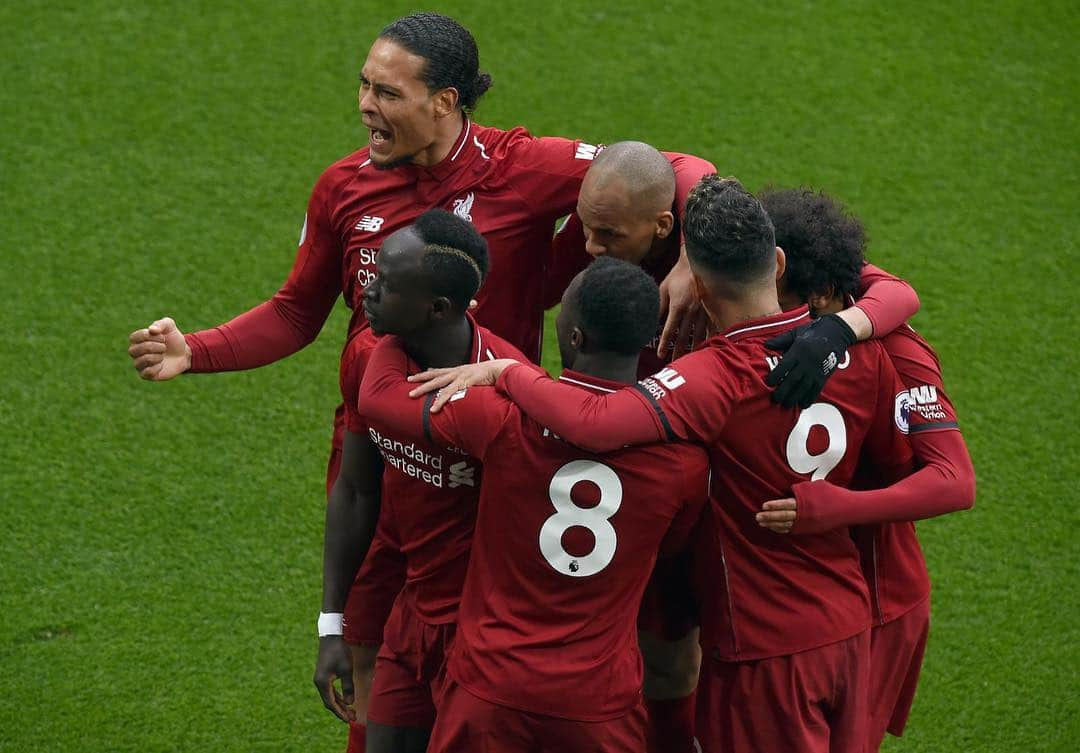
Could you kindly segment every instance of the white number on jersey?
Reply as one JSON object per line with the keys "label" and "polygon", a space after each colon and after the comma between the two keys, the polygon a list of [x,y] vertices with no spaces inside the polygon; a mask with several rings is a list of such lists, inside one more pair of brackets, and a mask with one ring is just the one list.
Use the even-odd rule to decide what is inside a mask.
{"label": "white number on jersey", "polygon": [[[811,474],[811,480],[821,480],[842,461],[847,448],[846,427],[840,411],[833,405],[826,403],[815,403],[801,413],[797,422],[788,437],[786,445],[786,457],[791,468],[796,472],[802,474]],[[821,426],[826,430],[828,440],[826,448],[820,454],[809,454],[808,442],[811,431],[814,426]]]}
{"label": "white number on jersey", "polygon": [[[574,577],[588,577],[601,571],[610,564],[615,554],[617,543],[616,531],[608,519],[618,511],[622,501],[622,485],[616,473],[609,466],[590,460],[577,460],[565,464],[554,474],[549,487],[549,497],[556,511],[542,526],[539,535],[539,544],[542,555],[557,572]],[[596,539],[593,550],[585,556],[576,557],[567,552],[562,544],[562,535],[574,525],[588,529]],[[585,508],[577,506],[571,498],[571,491],[576,484],[584,481],[594,482],[601,492],[599,502],[595,507]]]}

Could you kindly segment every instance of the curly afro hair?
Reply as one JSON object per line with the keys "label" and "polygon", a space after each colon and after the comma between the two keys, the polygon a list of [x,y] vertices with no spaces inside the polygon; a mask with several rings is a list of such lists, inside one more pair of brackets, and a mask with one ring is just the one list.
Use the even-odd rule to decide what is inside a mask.
{"label": "curly afro hair", "polygon": [[839,201],[825,193],[806,187],[780,189],[770,186],[760,192],[759,197],[775,228],[776,244],[785,251],[787,265],[783,279],[787,289],[805,302],[811,295],[825,293],[831,284],[835,293],[845,297],[857,295],[861,270],[865,263],[866,234],[863,226]]}

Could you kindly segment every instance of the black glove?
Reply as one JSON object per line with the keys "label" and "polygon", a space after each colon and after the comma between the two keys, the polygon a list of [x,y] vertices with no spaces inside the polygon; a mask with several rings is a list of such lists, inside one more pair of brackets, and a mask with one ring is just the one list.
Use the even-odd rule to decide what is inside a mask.
{"label": "black glove", "polygon": [[764,344],[768,349],[785,352],[779,363],[766,378],[766,384],[776,388],[772,399],[787,408],[797,405],[805,409],[816,400],[828,378],[843,359],[847,350],[857,339],[853,331],[845,321],[836,314],[829,314],[815,320],[809,324],[799,327],[767,340]]}

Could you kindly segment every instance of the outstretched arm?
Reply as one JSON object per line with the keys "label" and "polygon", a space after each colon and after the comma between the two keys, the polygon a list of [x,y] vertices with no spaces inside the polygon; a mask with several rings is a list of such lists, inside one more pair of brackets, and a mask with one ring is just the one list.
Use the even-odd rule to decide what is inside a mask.
{"label": "outstretched arm", "polygon": [[636,387],[630,387],[608,395],[595,395],[571,386],[557,383],[547,376],[509,358],[449,369],[435,369],[409,377],[410,382],[424,382],[410,393],[414,398],[441,389],[429,411],[435,414],[458,393],[471,387],[495,385],[529,416],[567,441],[591,452],[611,451],[625,446],[661,441],[669,438],[659,415],[637,391]]}

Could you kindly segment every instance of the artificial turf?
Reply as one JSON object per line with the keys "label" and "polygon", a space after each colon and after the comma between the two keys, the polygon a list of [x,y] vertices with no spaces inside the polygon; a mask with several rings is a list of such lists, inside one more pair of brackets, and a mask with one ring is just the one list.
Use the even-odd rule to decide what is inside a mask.
{"label": "artificial turf", "polygon": [[[185,377],[163,385],[139,382],[126,357],[126,333],[166,313],[188,330],[216,324],[270,296],[289,270],[309,190],[323,167],[363,143],[355,102],[356,74],[379,27],[415,7],[401,3],[11,2],[0,5],[4,58],[0,68],[0,216],[2,223],[0,381],[0,749],[14,751],[334,751],[343,748],[344,728],[323,709],[311,684],[319,600],[324,469],[345,315],[336,310],[317,343],[282,363],[249,373]],[[869,227],[871,260],[913,282],[923,302],[915,324],[937,348],[979,474],[976,510],[918,526],[934,580],[934,628],[909,732],[887,751],[1066,751],[1076,749],[1080,723],[1077,524],[1076,332],[1078,145],[1076,6],[1066,2],[902,4],[826,2],[660,4],[635,1],[615,4],[454,2],[438,6],[473,30],[495,85],[477,112],[482,123],[608,143],[630,137],[704,156],[750,185],[811,183],[842,197]]]}

